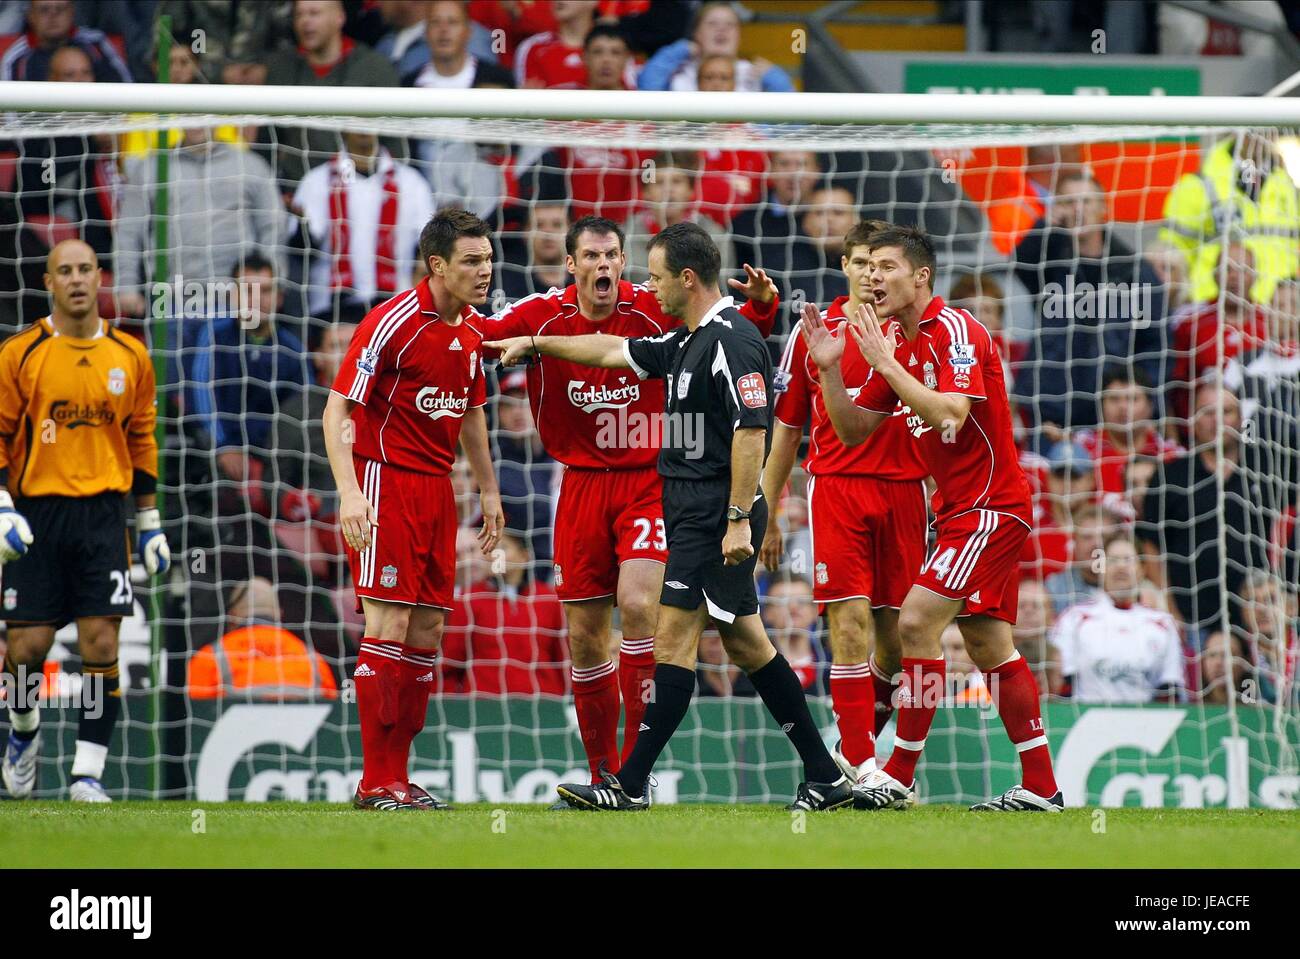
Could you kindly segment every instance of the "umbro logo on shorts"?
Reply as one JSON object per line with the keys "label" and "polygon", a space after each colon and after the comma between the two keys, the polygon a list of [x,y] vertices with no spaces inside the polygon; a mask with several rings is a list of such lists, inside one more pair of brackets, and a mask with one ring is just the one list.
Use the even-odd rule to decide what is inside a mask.
{"label": "umbro logo on shorts", "polygon": [[663,584],[671,588],[683,590],[688,589],[686,585],[680,582],[676,581],[668,581]]}
{"label": "umbro logo on shorts", "polygon": [[375,671],[365,663],[363,663],[358,665],[354,671],[354,678],[361,677],[368,677],[376,675]]}

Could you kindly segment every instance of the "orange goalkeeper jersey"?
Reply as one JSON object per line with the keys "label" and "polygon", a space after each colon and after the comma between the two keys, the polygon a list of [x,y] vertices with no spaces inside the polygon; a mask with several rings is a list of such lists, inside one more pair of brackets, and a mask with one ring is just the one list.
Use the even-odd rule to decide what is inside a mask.
{"label": "orange goalkeeper jersey", "polygon": [[109,491],[130,492],[135,469],[156,477],[158,456],[155,435],[155,374],[144,344],[102,322],[98,334],[86,340],[58,334],[48,316],[0,343],[0,469],[7,470],[7,487],[15,497],[50,496],[86,497]]}

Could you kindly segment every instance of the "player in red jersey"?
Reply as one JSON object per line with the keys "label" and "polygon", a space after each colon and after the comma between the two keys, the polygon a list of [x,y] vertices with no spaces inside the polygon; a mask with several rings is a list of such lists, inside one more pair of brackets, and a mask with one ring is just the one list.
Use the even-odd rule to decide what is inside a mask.
{"label": "player in red jersey", "polygon": [[343,359],[323,415],[323,436],[340,499],[338,515],[366,628],[353,676],[363,744],[363,774],[353,802],[357,808],[376,810],[445,808],[444,804],[410,782],[407,766],[411,741],[423,729],[445,613],[453,607],[457,514],[450,476],[459,440],[479,488],[484,524],[478,535],[484,554],[495,548],[505,522],[488,446],[480,316],[471,304],[484,303],[491,282],[492,250],[489,225],[467,211],[451,209],[437,213],[422,230],[418,247],[430,274],[426,280],[373,309],[358,328]]}
{"label": "player in red jersey", "polygon": [[[625,715],[622,757],[630,755],[646,705],[646,685],[655,670],[653,643],[667,549],[662,509],[662,481],[657,471],[664,400],[662,380],[641,380],[628,369],[603,369],[545,356],[527,369],[529,398],[540,439],[549,454],[565,466],[555,516],[554,556],[555,588],[564,606],[570,646],[575,708],[594,782],[602,762],[612,770],[621,766],[618,738],[620,691]],[[586,217],[574,222],[566,237],[567,269],[576,277],[572,286],[526,297],[485,323],[484,338],[492,341],[521,336],[607,334],[629,338],[658,335],[680,325],[681,320],[664,314],[651,290],[620,280],[625,262],[622,228],[608,218]],[[741,310],[766,336],[771,332],[778,305],[775,284],[762,272],[746,265],[747,282],[729,281],[750,300]],[[609,657],[613,605],[620,607],[622,642],[617,670]]]}
{"label": "player in red jersey", "polygon": [[[1017,616],[1019,554],[1031,528],[1031,496],[1013,441],[1010,411],[998,353],[988,330],[964,310],[950,308],[932,292],[936,262],[931,239],[919,228],[897,227],[873,234],[868,272],[873,302],[864,303],[847,326],[872,372],[855,399],[849,396],[839,370],[846,338],[835,334],[812,306],[805,307],[801,330],[820,373],[824,400],[836,433],[845,444],[858,445],[893,416],[900,402],[910,410],[904,422],[937,486],[933,504],[937,541],[900,611],[898,629],[902,652],[902,674],[897,699],[895,746],[889,761],[855,788],[855,806],[862,809],[905,808],[913,802],[914,771],[945,686],[941,634],[956,616],[971,660],[978,666],[1022,763],[1023,781],[975,810],[1059,811],[1063,804],[1053,772],[1035,678],[1013,643],[1011,628]],[[894,321],[882,330],[880,316]]]}
{"label": "player in red jersey", "polygon": [[[925,559],[927,508],[924,478],[929,474],[904,424],[910,410],[900,404],[891,417],[862,444],[848,447],[838,439],[822,398],[818,368],[809,356],[804,337],[791,335],[775,378],[777,394],[772,448],[763,475],[763,491],[768,503],[778,503],[797,455],[805,423],[811,419],[811,442],[804,468],[807,472],[813,596],[827,613],[832,657],[830,691],[841,739],[834,756],[852,781],[862,778],[875,769],[874,740],[892,713],[893,678],[899,671],[898,612]],[[871,297],[868,267],[871,235],[890,225],[874,219],[858,222],[845,237],[842,261],[850,293],[835,300],[821,315],[827,329],[835,331]],[[840,362],[840,377],[851,395],[857,395],[871,371],[854,343],[846,342]],[[776,571],[783,556],[782,536],[772,509],[760,555],[767,569]]]}

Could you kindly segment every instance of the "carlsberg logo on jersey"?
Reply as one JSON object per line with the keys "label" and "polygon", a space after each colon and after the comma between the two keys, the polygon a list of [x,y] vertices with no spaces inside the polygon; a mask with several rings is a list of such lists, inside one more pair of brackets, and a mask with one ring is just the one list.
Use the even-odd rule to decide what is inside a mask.
{"label": "carlsberg logo on jersey", "polygon": [[569,380],[567,389],[568,397],[571,403],[586,413],[604,409],[615,409],[628,406],[640,399],[640,383],[626,383],[627,377],[620,377],[620,386],[612,388],[603,384],[588,384],[582,380]]}
{"label": "carlsberg logo on jersey", "polygon": [[459,396],[434,386],[429,386],[420,390],[416,397],[415,405],[418,410],[435,420],[447,416],[462,417],[468,409],[469,403],[468,388],[465,388],[465,395]]}

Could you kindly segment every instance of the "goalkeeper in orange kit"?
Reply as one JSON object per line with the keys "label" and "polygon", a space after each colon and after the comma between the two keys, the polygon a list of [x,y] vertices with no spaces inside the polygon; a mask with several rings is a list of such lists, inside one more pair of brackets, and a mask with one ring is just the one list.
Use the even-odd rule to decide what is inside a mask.
{"label": "goalkeeper in orange kit", "polygon": [[133,612],[126,495],[135,494],[137,550],[150,575],[167,571],[170,556],[155,500],[158,454],[155,436],[155,375],[144,344],[115,330],[97,315],[100,269],[93,249],[78,239],[59,242],[49,254],[44,282],[54,301],[51,313],[0,344],[0,595],[9,637],[2,671],[11,729],[0,770],[10,796],[25,799],[34,789],[40,740],[38,696],[43,665],[58,627],[76,620],[84,684],[70,795],[74,801],[109,802],[102,778],[111,735],[120,711],[118,633],[121,618]]}

